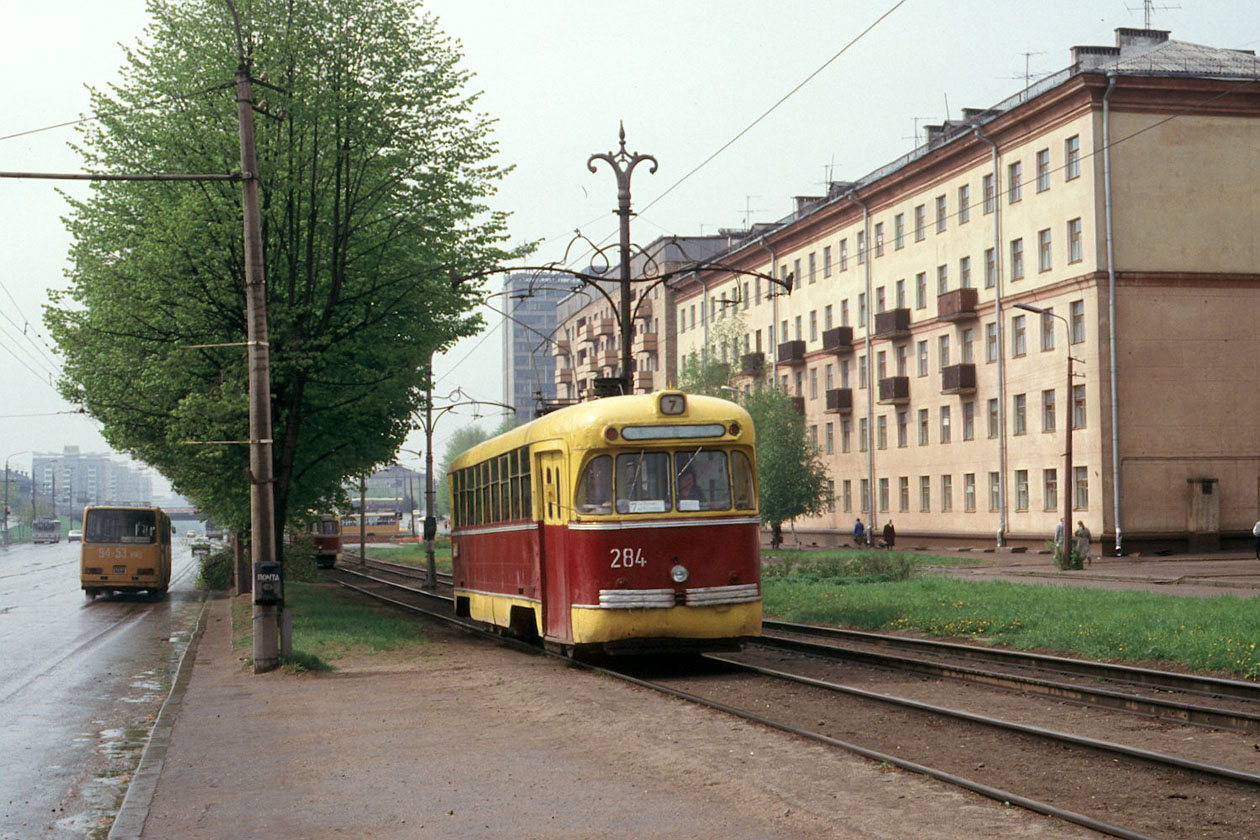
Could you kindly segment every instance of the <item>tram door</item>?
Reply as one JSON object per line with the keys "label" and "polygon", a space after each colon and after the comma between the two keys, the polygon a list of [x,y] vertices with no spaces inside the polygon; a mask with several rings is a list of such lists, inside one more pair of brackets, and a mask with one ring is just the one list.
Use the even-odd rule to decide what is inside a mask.
{"label": "tram door", "polygon": [[542,623],[544,638],[550,640],[567,640],[571,637],[566,550],[568,512],[572,506],[568,495],[568,484],[564,453],[560,451],[536,453],[536,473],[540,482],[541,525],[539,539],[539,563],[541,576],[543,612]]}

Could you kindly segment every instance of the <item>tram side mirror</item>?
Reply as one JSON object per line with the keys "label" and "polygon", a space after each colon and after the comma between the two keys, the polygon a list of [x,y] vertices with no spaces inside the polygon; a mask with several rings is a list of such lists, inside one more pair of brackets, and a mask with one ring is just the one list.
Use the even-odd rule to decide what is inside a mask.
{"label": "tram side mirror", "polygon": [[254,581],[254,604],[280,604],[283,599],[283,589],[281,569],[281,563],[274,561],[265,561],[253,563]]}

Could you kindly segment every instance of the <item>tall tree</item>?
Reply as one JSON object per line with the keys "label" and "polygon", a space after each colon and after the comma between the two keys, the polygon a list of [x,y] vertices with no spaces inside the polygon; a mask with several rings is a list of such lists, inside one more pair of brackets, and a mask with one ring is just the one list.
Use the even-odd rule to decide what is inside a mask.
{"label": "tall tree", "polygon": [[[480,325],[471,312],[479,291],[450,280],[502,261],[505,219],[483,205],[505,171],[494,165],[488,118],[478,112],[457,48],[411,0],[238,0],[249,66],[256,81],[257,135],[269,326],[277,526],[307,510],[330,508],[345,478],[391,460],[423,401],[424,373],[430,356]],[[108,443],[156,467],[212,517],[240,528],[248,518],[247,447],[236,443],[247,437],[247,365],[243,347],[245,320],[240,193],[233,183],[99,183],[89,200],[72,203],[73,264],[68,290],[54,295],[45,317],[66,358],[62,393],[100,420]],[[92,170],[110,172],[229,172],[240,167],[233,79],[238,61],[232,22],[223,0],[150,0],[151,21],[142,44],[128,51],[120,85],[94,94],[94,111],[108,115],[84,129],[81,148]]]}

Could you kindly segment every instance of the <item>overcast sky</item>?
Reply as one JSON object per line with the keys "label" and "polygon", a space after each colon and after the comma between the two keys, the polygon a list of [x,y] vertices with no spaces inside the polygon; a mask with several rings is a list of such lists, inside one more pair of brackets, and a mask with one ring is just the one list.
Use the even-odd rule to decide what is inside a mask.
{"label": "overcast sky", "polygon": [[[592,3],[587,0],[431,0],[425,5],[461,43],[482,110],[496,117],[502,163],[516,166],[493,204],[510,213],[513,242],[545,240],[532,262],[559,260],[576,228],[598,243],[615,235],[616,180],[605,165],[592,175],[585,166],[591,153],[616,151],[619,121],[625,121],[628,150],[653,154],[660,163],[655,175],[642,166],[633,174],[634,240],[642,245],[665,234],[691,235],[781,218],[791,212],[793,196],[820,194],[827,180],[854,180],[914,148],[916,130],[972,107],[988,107],[1023,88],[1026,68],[1034,77],[1066,67],[1073,44],[1114,44],[1114,28],[1143,26],[1142,0],[903,0],[788,0],[784,3],[676,0]],[[40,316],[49,288],[63,287],[69,239],[61,219],[67,208],[57,190],[84,196],[84,185],[0,178],[0,458],[26,450],[59,450],[67,444],[104,452],[97,424],[60,399],[48,382],[58,368]],[[145,0],[0,0],[8,37],[1,55],[0,137],[72,120],[87,112],[86,85],[107,86],[122,65],[122,47],[144,37]],[[1171,30],[1173,39],[1254,51],[1260,43],[1260,21],[1254,0],[1180,0],[1153,11],[1152,28]],[[465,341],[436,361],[439,394],[459,386],[482,400],[503,400],[500,318],[488,313],[488,333]],[[0,171],[81,171],[70,127],[0,140]],[[473,419],[470,411],[446,416],[437,427],[435,452],[455,429]],[[406,447],[421,450],[424,436],[415,432]],[[701,163],[747,129],[747,133],[706,164]],[[24,454],[11,463],[30,468]],[[749,127],[786,96],[769,116]]]}

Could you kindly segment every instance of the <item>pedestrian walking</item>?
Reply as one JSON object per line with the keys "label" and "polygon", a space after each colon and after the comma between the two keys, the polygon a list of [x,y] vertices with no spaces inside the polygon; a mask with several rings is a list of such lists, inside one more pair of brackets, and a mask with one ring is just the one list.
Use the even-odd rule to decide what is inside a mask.
{"label": "pedestrian walking", "polygon": [[883,528],[883,547],[887,549],[891,549],[895,546],[896,532],[890,519]]}
{"label": "pedestrian walking", "polygon": [[1090,562],[1090,551],[1091,533],[1080,519],[1078,522],[1078,527],[1074,533],[1075,539],[1075,549],[1078,555],[1086,562]]}
{"label": "pedestrian walking", "polygon": [[1252,531],[1255,541],[1256,558],[1260,561],[1260,520],[1258,520],[1253,527]]}
{"label": "pedestrian walking", "polygon": [[853,530],[853,534],[855,546],[860,547],[864,545],[866,540],[865,533],[865,527],[861,519],[857,517]]}

